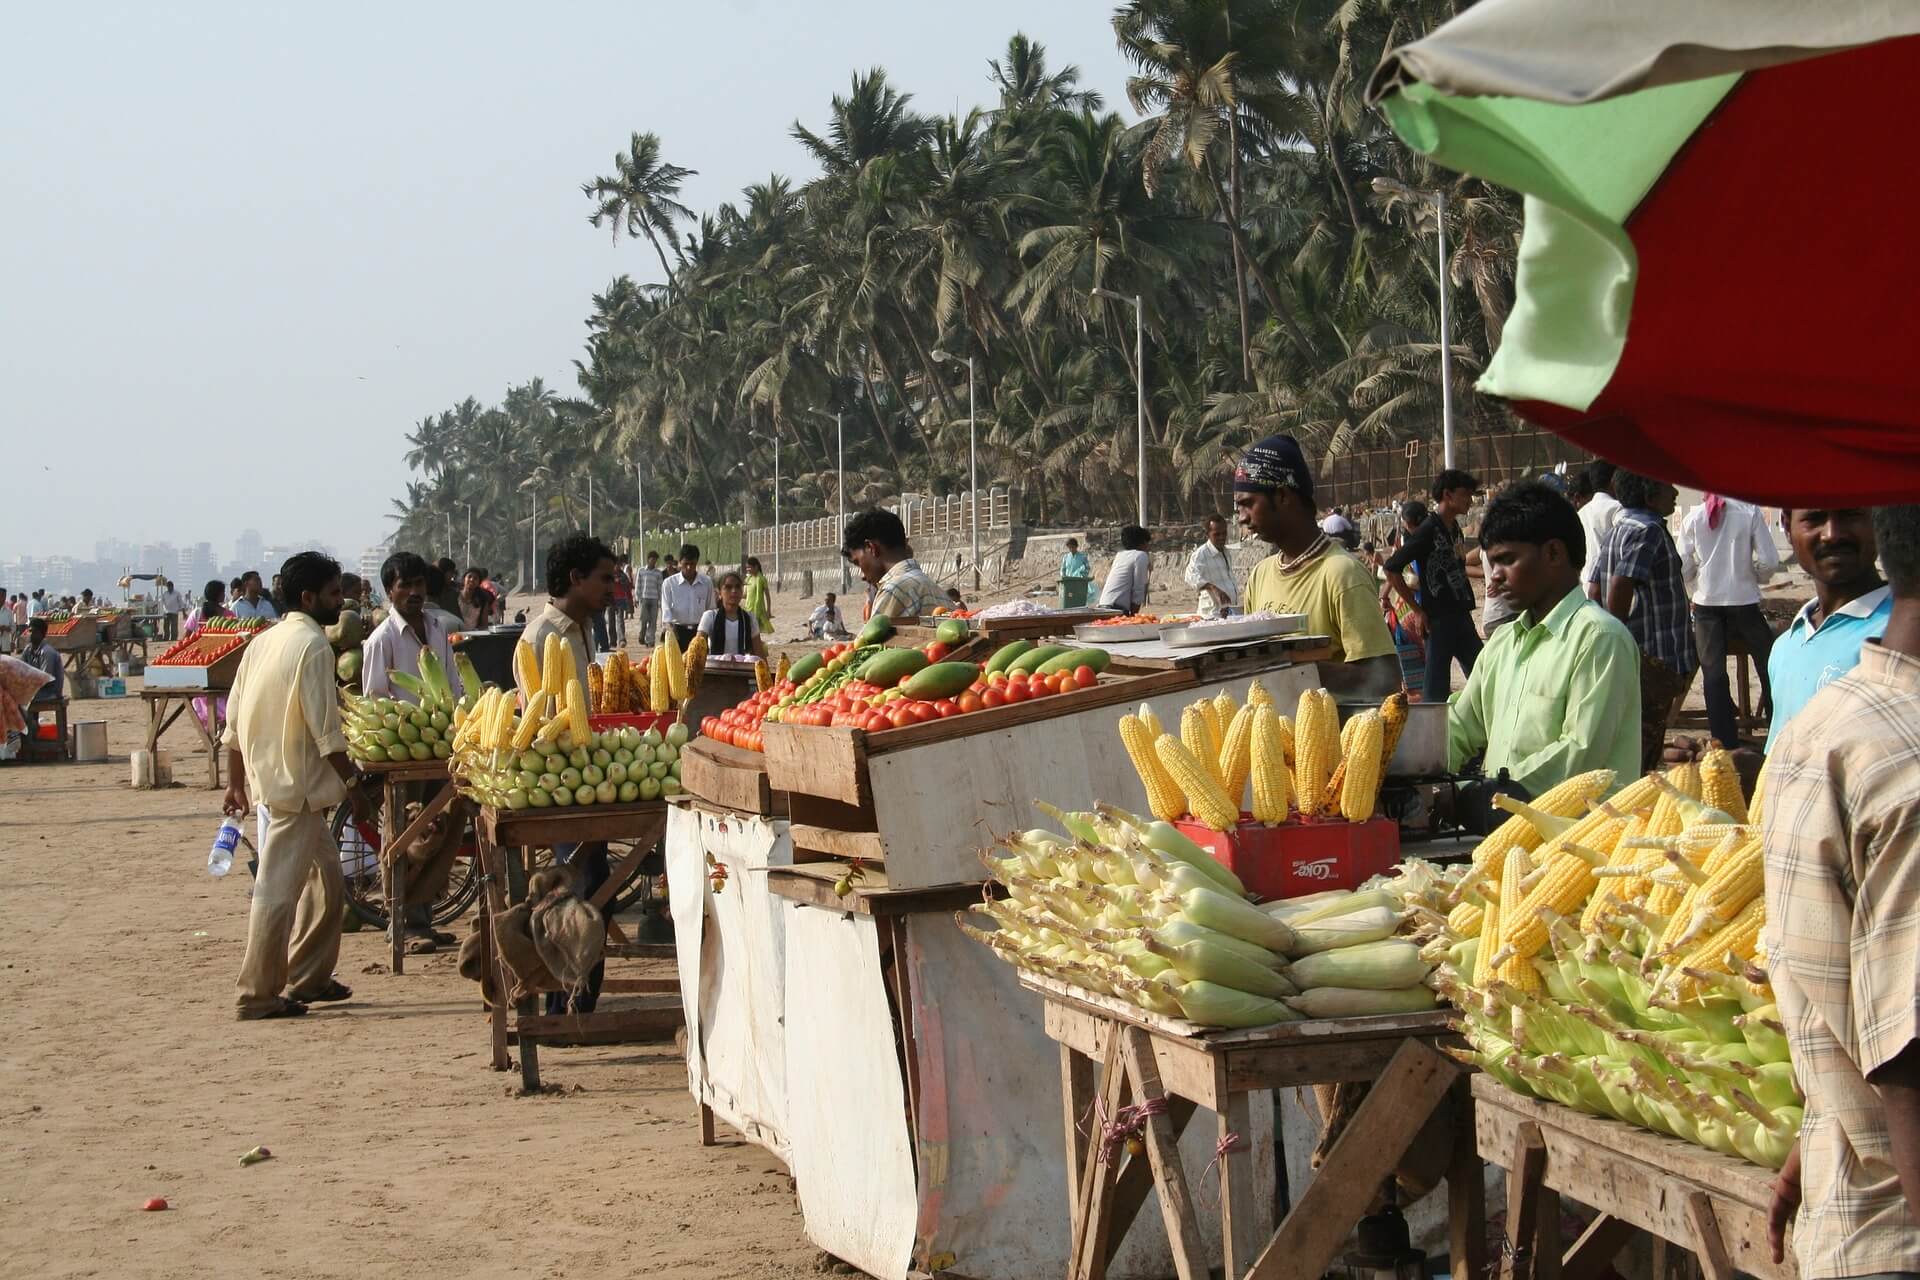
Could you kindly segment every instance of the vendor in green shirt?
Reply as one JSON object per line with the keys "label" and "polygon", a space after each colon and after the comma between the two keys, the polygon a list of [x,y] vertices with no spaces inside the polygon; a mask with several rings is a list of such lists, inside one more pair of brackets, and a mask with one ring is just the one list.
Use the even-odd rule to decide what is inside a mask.
{"label": "vendor in green shirt", "polygon": [[1538,795],[1571,776],[1601,767],[1614,769],[1616,787],[1640,776],[1640,653],[1626,626],[1584,595],[1578,574],[1588,552],[1579,516],[1565,497],[1538,482],[1516,485],[1489,504],[1479,535],[1492,567],[1492,589],[1503,592],[1517,611],[1516,619],[1492,634],[1464,689],[1449,701],[1449,768],[1456,772],[1472,757],[1482,756],[1485,776],[1493,777],[1503,770],[1531,795]]}

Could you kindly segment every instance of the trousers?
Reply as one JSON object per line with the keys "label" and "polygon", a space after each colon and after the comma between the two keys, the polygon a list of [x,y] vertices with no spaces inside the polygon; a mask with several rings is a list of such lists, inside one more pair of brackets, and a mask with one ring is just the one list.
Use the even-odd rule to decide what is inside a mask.
{"label": "trousers", "polygon": [[640,642],[643,647],[651,649],[655,643],[660,610],[660,601],[656,599],[642,599],[637,602]]}
{"label": "trousers", "polygon": [[290,998],[324,987],[331,978],[339,956],[345,889],[338,850],[323,812],[302,809],[294,812],[274,811],[269,814],[249,916],[247,943],[238,985],[238,1009],[241,1017],[256,1016],[277,1007],[284,990]]}
{"label": "trousers", "polygon": [[1692,682],[1692,673],[1681,675],[1661,660],[1642,652],[1641,658],[1642,770],[1649,773],[1660,765],[1669,720],[1675,705],[1686,693]]}
{"label": "trousers", "polygon": [[1469,676],[1484,645],[1470,612],[1439,614],[1427,614],[1427,624],[1423,700],[1429,703],[1446,701],[1450,692],[1451,665],[1457,659],[1464,676]]}
{"label": "trousers", "polygon": [[1727,667],[1729,637],[1738,639],[1757,665],[1762,692],[1761,708],[1771,708],[1771,692],[1768,674],[1768,660],[1774,636],[1757,604],[1730,606],[1693,606],[1693,625],[1701,666],[1704,697],[1711,734],[1721,746],[1731,749],[1737,744],[1738,728]]}

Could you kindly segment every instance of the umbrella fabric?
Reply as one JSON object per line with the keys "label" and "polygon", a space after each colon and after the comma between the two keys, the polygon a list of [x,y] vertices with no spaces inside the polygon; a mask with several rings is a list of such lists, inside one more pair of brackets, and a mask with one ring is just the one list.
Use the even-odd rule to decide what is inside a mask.
{"label": "umbrella fabric", "polygon": [[1634,0],[1579,7],[1553,0],[1487,0],[1430,35],[1387,56],[1372,87],[1399,135],[1440,163],[1522,191],[1526,207],[1513,310],[1480,389],[1515,400],[1519,412],[1603,454],[1665,478],[1769,503],[1866,504],[1920,493],[1920,364],[1909,358],[1913,282],[1920,280],[1920,241],[1906,226],[1916,185],[1893,131],[1920,63],[1920,6],[1692,2],[1675,6]]}

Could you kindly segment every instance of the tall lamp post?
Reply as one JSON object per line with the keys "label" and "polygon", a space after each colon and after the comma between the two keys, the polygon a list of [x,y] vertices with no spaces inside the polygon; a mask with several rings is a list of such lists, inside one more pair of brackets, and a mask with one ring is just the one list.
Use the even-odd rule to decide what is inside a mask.
{"label": "tall lamp post", "polygon": [[637,458],[635,463],[637,508],[636,513],[637,541],[637,554],[640,562],[644,564],[645,550],[644,490],[643,463]]}
{"label": "tall lamp post", "polygon": [[465,563],[468,567],[472,567],[472,503],[465,504],[467,520],[465,552]]}
{"label": "tall lamp post", "polygon": [[530,493],[530,537],[531,555],[529,568],[536,595],[539,589],[538,534],[538,512],[540,483],[550,474],[544,465],[535,468],[518,487]]}
{"label": "tall lamp post", "polygon": [[1434,205],[1437,237],[1440,321],[1441,375],[1443,425],[1443,466],[1451,468],[1454,462],[1454,432],[1450,364],[1450,322],[1448,264],[1444,223],[1445,211],[1445,191],[1417,189],[1391,178],[1381,176],[1373,179],[1372,187],[1377,194],[1430,202]]}
{"label": "tall lamp post", "polygon": [[[981,558],[978,520],[977,443],[975,396],[974,357],[970,354],[963,358],[967,369],[969,421],[969,522],[971,534],[971,555],[974,591],[978,592],[981,587]],[[930,353],[933,359],[960,363],[962,358],[937,349]]]}
{"label": "tall lamp post", "polygon": [[763,440],[771,438],[774,450],[773,495],[774,545],[773,553],[774,565],[774,579],[777,588],[782,579],[781,562],[780,472],[779,452],[780,438],[776,424],[769,435],[756,432],[749,433],[753,438]]}
{"label": "tall lamp post", "polygon": [[1137,506],[1137,524],[1144,528],[1147,520],[1146,441],[1147,428],[1143,330],[1143,308],[1141,295],[1127,296],[1102,287],[1094,287],[1090,296],[1107,298],[1131,304],[1135,311],[1136,329],[1135,370],[1136,374],[1138,447],[1137,463],[1138,479]]}
{"label": "tall lamp post", "polygon": [[[837,476],[837,539],[836,548],[843,547],[846,524],[846,511],[843,414],[837,411],[835,415],[836,424]],[[844,594],[848,586],[848,563],[843,555],[840,560],[842,580],[841,589]]]}

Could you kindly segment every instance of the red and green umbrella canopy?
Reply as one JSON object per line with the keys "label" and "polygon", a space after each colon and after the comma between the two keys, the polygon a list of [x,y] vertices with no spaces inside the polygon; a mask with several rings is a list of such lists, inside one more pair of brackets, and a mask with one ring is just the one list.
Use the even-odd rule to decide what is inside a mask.
{"label": "red and green umbrella canopy", "polygon": [[1527,210],[1517,268],[1515,306],[1479,388],[1510,399],[1521,414],[1621,464],[1681,483],[1779,505],[1868,505],[1920,497],[1920,176],[1903,138],[1920,57],[1920,4],[1788,3],[1783,0],[1485,0],[1426,38],[1388,54],[1371,92],[1406,143],[1448,166],[1522,192]]}

